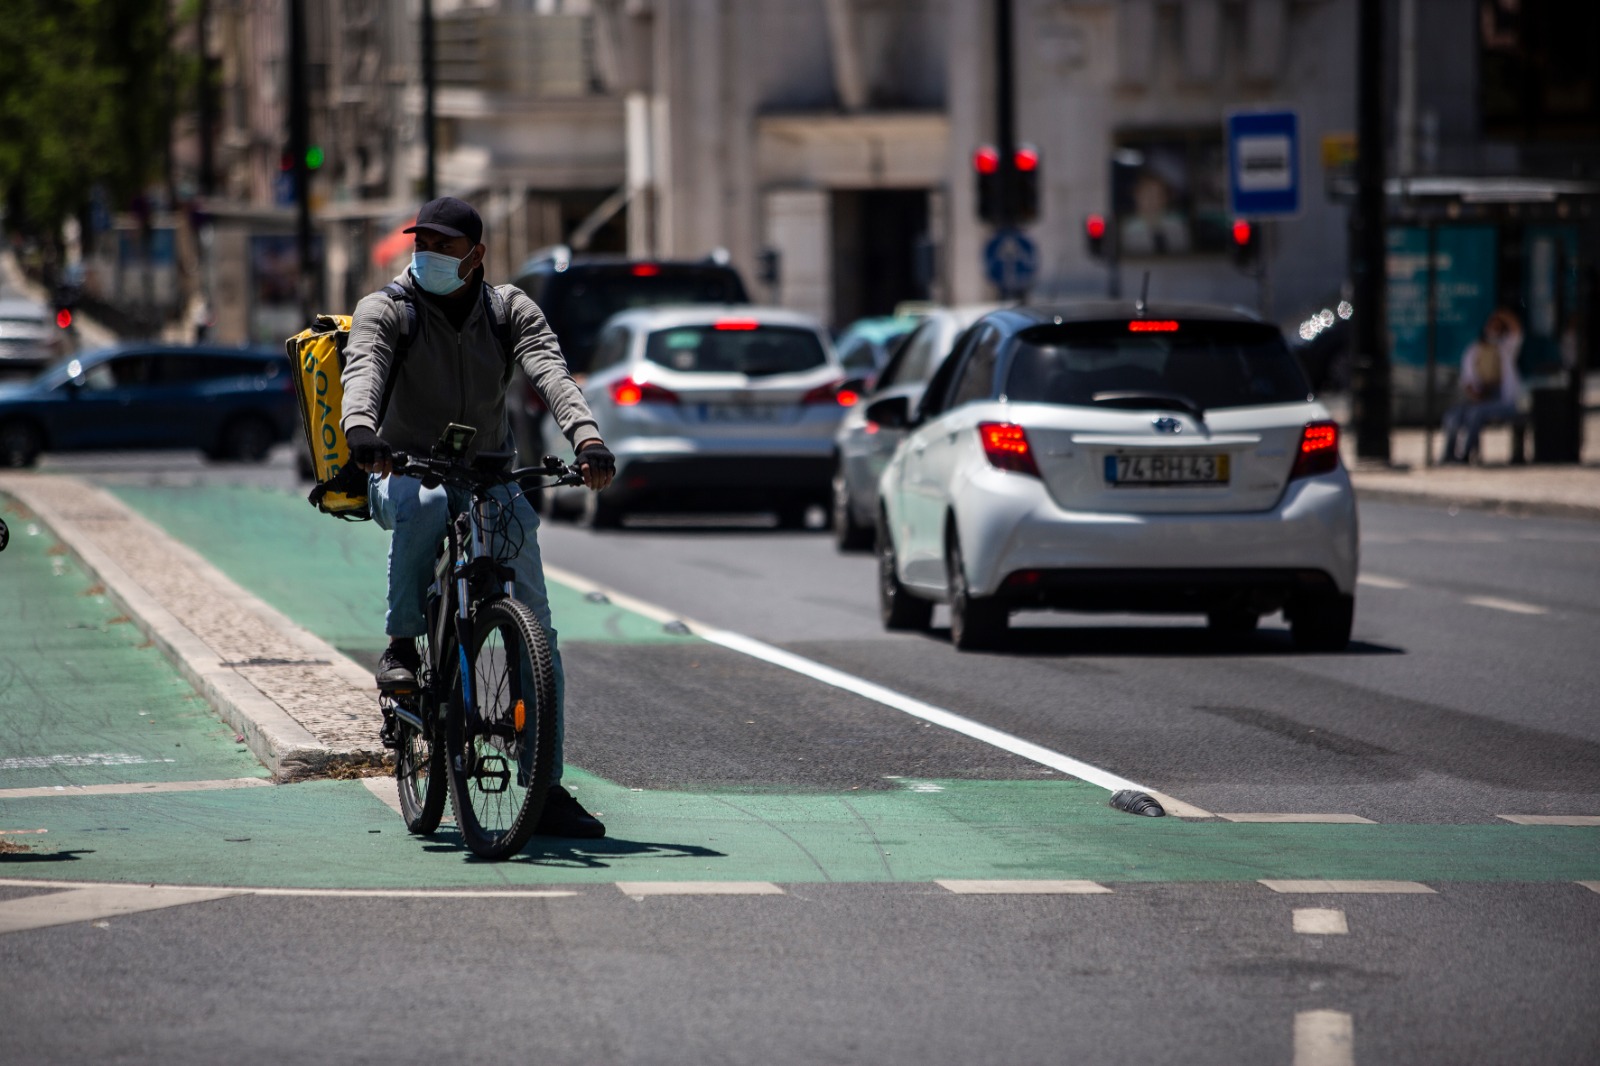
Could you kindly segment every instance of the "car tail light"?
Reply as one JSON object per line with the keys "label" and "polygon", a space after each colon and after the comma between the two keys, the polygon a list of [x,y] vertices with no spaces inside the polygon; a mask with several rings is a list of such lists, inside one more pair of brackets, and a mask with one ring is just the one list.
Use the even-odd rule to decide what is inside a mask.
{"label": "car tail light", "polygon": [[1129,331],[1137,333],[1146,332],[1175,332],[1179,330],[1179,323],[1174,320],[1131,320],[1128,324]]}
{"label": "car tail light", "polygon": [[842,382],[835,381],[813,388],[804,394],[801,400],[804,405],[835,404],[844,407],[854,406],[859,400],[859,394],[852,390],[839,388]]}
{"label": "car tail light", "polygon": [[636,380],[630,377],[618,380],[610,385],[609,390],[612,401],[619,406],[630,407],[645,403],[677,404],[678,396],[671,391],[649,382]]}
{"label": "car tail light", "polygon": [[1022,426],[1010,423],[983,422],[978,425],[980,437],[985,454],[990,463],[999,468],[1037,477],[1041,476],[1032,453],[1025,431]]}
{"label": "car tail light", "polygon": [[1308,424],[1304,427],[1296,460],[1290,478],[1296,478],[1328,473],[1337,468],[1339,460],[1339,429],[1337,423],[1332,421],[1316,421]]}
{"label": "car tail light", "polygon": [[652,263],[637,263],[631,269],[632,275],[636,277],[654,277],[660,275],[660,267]]}
{"label": "car tail light", "polygon": [[754,320],[746,319],[721,319],[714,322],[714,329],[720,331],[753,331],[759,329],[760,323]]}

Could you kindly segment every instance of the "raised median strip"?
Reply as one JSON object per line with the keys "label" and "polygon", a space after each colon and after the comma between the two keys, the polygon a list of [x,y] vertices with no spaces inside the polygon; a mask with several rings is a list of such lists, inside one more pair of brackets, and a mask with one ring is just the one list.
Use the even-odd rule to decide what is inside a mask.
{"label": "raised median strip", "polygon": [[383,753],[376,734],[377,718],[371,675],[331,646],[242,589],[201,556],[108,493],[75,477],[0,473],[0,490],[31,511],[105,588],[107,593],[206,699],[279,780],[292,780],[381,763]]}

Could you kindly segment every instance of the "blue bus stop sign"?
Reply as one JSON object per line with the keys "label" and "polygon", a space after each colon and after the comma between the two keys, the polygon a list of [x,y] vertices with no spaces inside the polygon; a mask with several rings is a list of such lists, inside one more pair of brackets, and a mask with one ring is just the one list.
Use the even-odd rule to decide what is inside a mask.
{"label": "blue bus stop sign", "polygon": [[1000,229],[986,244],[984,249],[985,271],[988,280],[1005,295],[1020,295],[1030,288],[1037,271],[1037,247],[1019,230],[1012,228]]}
{"label": "blue bus stop sign", "polygon": [[1291,111],[1277,112],[1241,112],[1230,115],[1226,121],[1229,174],[1229,209],[1232,216],[1259,219],[1294,216],[1299,213],[1301,173],[1297,114]]}

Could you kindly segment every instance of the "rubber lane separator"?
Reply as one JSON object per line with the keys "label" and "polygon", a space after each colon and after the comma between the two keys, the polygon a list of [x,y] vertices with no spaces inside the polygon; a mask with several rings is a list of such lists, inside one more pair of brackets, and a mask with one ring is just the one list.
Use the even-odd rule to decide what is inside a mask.
{"label": "rubber lane separator", "polygon": [[546,567],[546,576],[581,592],[602,592],[614,604],[661,622],[677,622],[702,639],[849,692],[1067,774],[1114,793],[1123,790],[1141,791],[1157,799],[1168,813],[1185,818],[1211,818],[1211,813],[1102,769],[882,686],[741,634],[734,633],[682,617],[562,569]]}
{"label": "rubber lane separator", "polygon": [[685,882],[615,882],[616,886],[623,894],[634,897],[684,895],[785,895],[784,890],[775,884],[768,882]]}
{"label": "rubber lane separator", "polygon": [[1226,821],[1239,823],[1352,824],[1378,824],[1369,819],[1351,814],[1329,813],[1217,813],[1215,817]]}
{"label": "rubber lane separator", "polygon": [[1347,935],[1349,930],[1345,912],[1339,909],[1325,908],[1295,908],[1292,913],[1293,932],[1308,935]]}
{"label": "rubber lane separator", "polygon": [[1533,826],[1600,826],[1600,816],[1594,815],[1508,815],[1502,814],[1495,817],[1514,824]]}
{"label": "rubber lane separator", "polygon": [[1092,881],[1079,880],[937,880],[934,882],[951,893],[962,894],[1111,894],[1113,889]]}
{"label": "rubber lane separator", "polygon": [[1289,894],[1434,894],[1435,890],[1419,882],[1409,881],[1365,880],[1276,880],[1262,879],[1259,883],[1275,892]]}

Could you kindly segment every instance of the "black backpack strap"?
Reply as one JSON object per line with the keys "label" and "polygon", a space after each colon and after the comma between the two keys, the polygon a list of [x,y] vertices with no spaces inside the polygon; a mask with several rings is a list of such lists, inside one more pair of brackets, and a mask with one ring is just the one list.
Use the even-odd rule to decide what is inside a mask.
{"label": "black backpack strap", "polygon": [[504,295],[496,286],[484,284],[485,313],[489,316],[492,330],[500,347],[505,363],[504,379],[508,384],[515,364],[515,360],[508,305]]}
{"label": "black backpack strap", "polygon": [[416,306],[409,291],[399,283],[391,281],[380,290],[392,300],[401,304],[405,318],[405,327],[398,340],[396,354],[406,351],[415,341],[420,329],[420,322]]}

